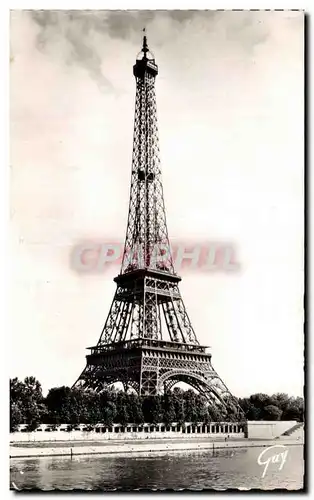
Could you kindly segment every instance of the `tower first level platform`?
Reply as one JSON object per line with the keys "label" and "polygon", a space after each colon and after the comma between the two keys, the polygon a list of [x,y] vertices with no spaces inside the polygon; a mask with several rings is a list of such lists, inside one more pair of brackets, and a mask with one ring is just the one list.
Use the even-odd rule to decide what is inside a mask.
{"label": "tower first level platform", "polygon": [[[138,338],[120,342],[89,347],[90,353],[87,357],[87,365],[84,378],[82,377],[90,388],[99,390],[116,382],[122,382],[125,389],[132,387],[139,395],[154,395],[168,391],[179,382],[185,382],[205,395],[209,396],[207,389],[210,383],[219,378],[211,365],[211,354],[206,353],[206,346],[149,339],[145,338]],[[220,399],[227,390],[222,386],[217,392],[216,396]]]}

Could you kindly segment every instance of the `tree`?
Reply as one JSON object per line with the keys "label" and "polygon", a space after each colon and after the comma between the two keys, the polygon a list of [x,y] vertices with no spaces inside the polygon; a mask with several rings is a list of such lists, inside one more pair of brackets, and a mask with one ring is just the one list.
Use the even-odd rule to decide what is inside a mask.
{"label": "tree", "polygon": [[128,405],[128,395],[121,391],[120,390],[117,396],[117,413],[115,419],[116,422],[119,423],[124,426],[129,422]]}
{"label": "tree", "polygon": [[72,407],[71,394],[71,388],[64,386],[50,389],[46,398],[46,402],[48,413],[47,419],[52,423],[56,424],[67,423],[73,422],[73,414],[74,408]]}
{"label": "tree", "polygon": [[173,401],[175,416],[175,421],[179,423],[181,425],[185,422],[186,418],[185,417],[185,407],[184,392],[181,388],[175,387],[171,395]]}
{"label": "tree", "polygon": [[303,398],[299,397],[295,398],[289,398],[289,402],[287,406],[283,409],[283,413],[281,419],[284,420],[295,420],[299,422],[303,422],[304,420],[304,402]]}
{"label": "tree", "polygon": [[142,409],[145,422],[156,424],[162,422],[163,420],[162,403],[161,396],[157,395],[158,396],[147,396],[143,398],[142,403]]}
{"label": "tree", "polygon": [[25,398],[25,388],[24,384],[16,378],[10,379],[10,432],[14,432],[20,424],[25,423],[25,414],[24,410]]}
{"label": "tree", "polygon": [[101,421],[101,416],[100,407],[99,400],[100,402],[99,394],[92,390],[87,390],[81,395],[81,400],[82,406],[80,416],[80,422],[88,424],[96,424]]}
{"label": "tree", "polygon": [[163,419],[166,424],[168,424],[174,422],[176,418],[174,403],[173,399],[172,394],[165,394],[163,398],[163,413],[164,417]]}
{"label": "tree", "polygon": [[16,377],[12,379],[10,379],[10,398],[11,402],[17,402],[22,403],[25,399],[25,384],[22,382]]}
{"label": "tree", "polygon": [[190,422],[197,423],[199,419],[197,402],[196,401],[196,393],[192,390],[188,390],[184,393],[185,405],[185,415],[188,422]]}
{"label": "tree", "polygon": [[263,410],[264,419],[267,420],[272,420],[277,421],[275,420],[280,420],[282,414],[282,410],[279,409],[278,406],[272,405],[267,405]]}
{"label": "tree", "polygon": [[99,395],[99,399],[100,409],[101,420],[105,425],[110,426],[112,425],[117,415],[116,394],[114,391],[103,390]]}
{"label": "tree", "polygon": [[208,414],[207,409],[207,404],[206,400],[203,395],[196,393],[195,396],[195,406],[196,416],[197,422],[204,422],[206,419]]}
{"label": "tree", "polygon": [[140,424],[144,422],[144,418],[142,408],[142,403],[140,397],[136,394],[132,393],[128,395],[127,404],[127,410],[129,417],[129,422],[131,423],[135,423]]}
{"label": "tree", "polygon": [[164,416],[162,406],[162,397],[158,395],[157,395],[153,397],[152,402],[152,423],[155,424],[160,423],[158,422],[163,422],[164,418]]}
{"label": "tree", "polygon": [[70,414],[70,424],[78,424],[82,422],[82,417],[83,419],[87,412],[87,418],[89,422],[90,416],[86,410],[85,403],[86,397],[86,393],[83,389],[77,388],[72,388],[69,392]]}
{"label": "tree", "polygon": [[211,422],[220,422],[224,420],[222,410],[221,412],[221,408],[219,408],[213,403],[211,403],[208,407],[207,412],[208,410],[208,420]]}
{"label": "tree", "polygon": [[27,423],[29,430],[35,430],[42,421],[47,412],[42,393],[41,385],[37,379],[33,377],[26,377],[23,383],[16,378],[10,380],[10,411],[13,427],[17,425],[16,421]]}
{"label": "tree", "polygon": [[239,407],[238,409],[239,402],[237,399],[229,396],[225,396],[224,399],[224,405],[226,409],[226,414],[225,421],[230,422],[238,422],[239,418]]}
{"label": "tree", "polygon": [[257,408],[261,410],[266,406],[273,403],[272,402],[270,396],[267,395],[263,393],[259,393],[251,395],[249,399],[251,404],[253,405]]}
{"label": "tree", "polygon": [[251,396],[250,398],[241,398],[239,399],[239,403],[244,413],[247,420],[260,420],[262,416],[262,410],[260,407],[260,403],[258,403],[258,407],[255,406],[251,400]]}
{"label": "tree", "polygon": [[40,383],[35,377],[31,376],[32,377],[26,377],[24,380],[25,393],[27,398],[31,399],[35,402],[39,403],[43,403],[44,400],[42,392],[42,388]]}
{"label": "tree", "polygon": [[141,397],[134,393],[128,394],[113,388],[104,390],[99,393],[92,390],[74,389],[65,386],[50,389],[46,398],[43,398],[41,384],[35,377],[26,377],[23,382],[16,378],[10,379],[10,431],[13,432],[22,423],[28,424],[28,430],[34,430],[41,423],[54,424],[67,423],[73,425],[83,422],[87,425],[93,425],[99,422],[109,426],[116,422],[123,424],[132,423],[140,424],[144,422],[157,424],[161,422],[170,423],[175,421],[182,425],[186,420],[194,423],[203,422],[237,421],[239,417],[236,404],[237,400],[243,411],[247,420],[295,420],[300,422],[304,421],[304,400],[300,397],[290,397],[284,393],[277,393],[270,396],[262,393],[253,394],[248,398],[225,398],[222,404],[208,403],[203,396],[190,389],[185,391],[178,387],[174,388],[172,392],[163,395]]}
{"label": "tree", "polygon": [[19,403],[12,402],[10,406],[10,432],[15,432],[17,429],[19,425],[23,423],[23,411]]}
{"label": "tree", "polygon": [[41,403],[37,403],[31,399],[26,403],[26,405],[24,408],[25,419],[28,425],[27,428],[30,431],[36,430],[43,421],[44,417],[47,413],[47,409],[45,405]]}

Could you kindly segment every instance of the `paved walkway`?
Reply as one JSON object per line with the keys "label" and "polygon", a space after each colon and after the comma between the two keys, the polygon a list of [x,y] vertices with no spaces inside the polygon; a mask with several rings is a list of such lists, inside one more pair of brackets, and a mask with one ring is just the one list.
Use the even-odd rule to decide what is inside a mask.
{"label": "paved walkway", "polygon": [[70,456],[100,454],[124,454],[134,453],[166,451],[170,452],[174,451],[201,450],[215,450],[225,448],[267,447],[280,444],[287,446],[292,445],[303,445],[302,440],[282,440],[258,440],[242,439],[240,440],[230,439],[226,441],[222,440],[201,439],[195,438],[193,439],[180,439],[175,440],[165,439],[153,439],[130,441],[84,442],[32,443],[26,443],[32,446],[25,446],[25,442],[18,446],[10,446],[10,458],[46,457],[51,456]]}

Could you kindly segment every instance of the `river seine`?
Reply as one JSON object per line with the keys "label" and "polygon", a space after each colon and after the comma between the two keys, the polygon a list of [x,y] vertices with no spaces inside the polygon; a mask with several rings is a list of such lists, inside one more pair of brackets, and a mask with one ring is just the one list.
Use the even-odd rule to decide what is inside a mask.
{"label": "river seine", "polygon": [[[161,452],[154,452],[142,454],[87,456],[68,458],[57,457],[29,459],[11,459],[10,464],[11,487],[20,489],[35,488],[45,490],[57,489],[66,490],[75,488],[87,490],[96,489],[110,490],[117,489],[129,490],[140,489],[176,489],[189,489],[193,490],[238,488],[243,489],[273,489],[282,488],[294,490],[303,488],[304,463],[303,458],[303,445],[286,447],[288,451],[285,462],[280,471],[280,462],[270,462],[263,478],[264,465],[258,465],[258,457],[265,448],[220,449],[215,451]],[[264,457],[263,462],[272,455],[271,449]]]}

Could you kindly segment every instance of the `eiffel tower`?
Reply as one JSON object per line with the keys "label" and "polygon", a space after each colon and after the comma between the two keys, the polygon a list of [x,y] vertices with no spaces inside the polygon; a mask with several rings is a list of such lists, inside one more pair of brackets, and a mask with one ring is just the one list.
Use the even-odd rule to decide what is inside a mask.
{"label": "eiffel tower", "polygon": [[136,82],[136,97],[130,199],[125,244],[120,274],[114,280],[117,286],[108,316],[96,346],[88,348],[87,365],[73,386],[99,391],[120,381],[126,391],[131,388],[141,395],[156,395],[168,391],[179,382],[184,382],[205,396],[208,401],[240,414],[241,410],[226,386],[213,368],[211,362],[211,354],[206,352],[207,347],[199,344],[185,307],[178,285],[181,280],[175,271],[168,238],[159,155],[155,86],[158,69],[154,57],[148,48],[146,35],[144,36],[142,50],[138,55],[133,70]]}

